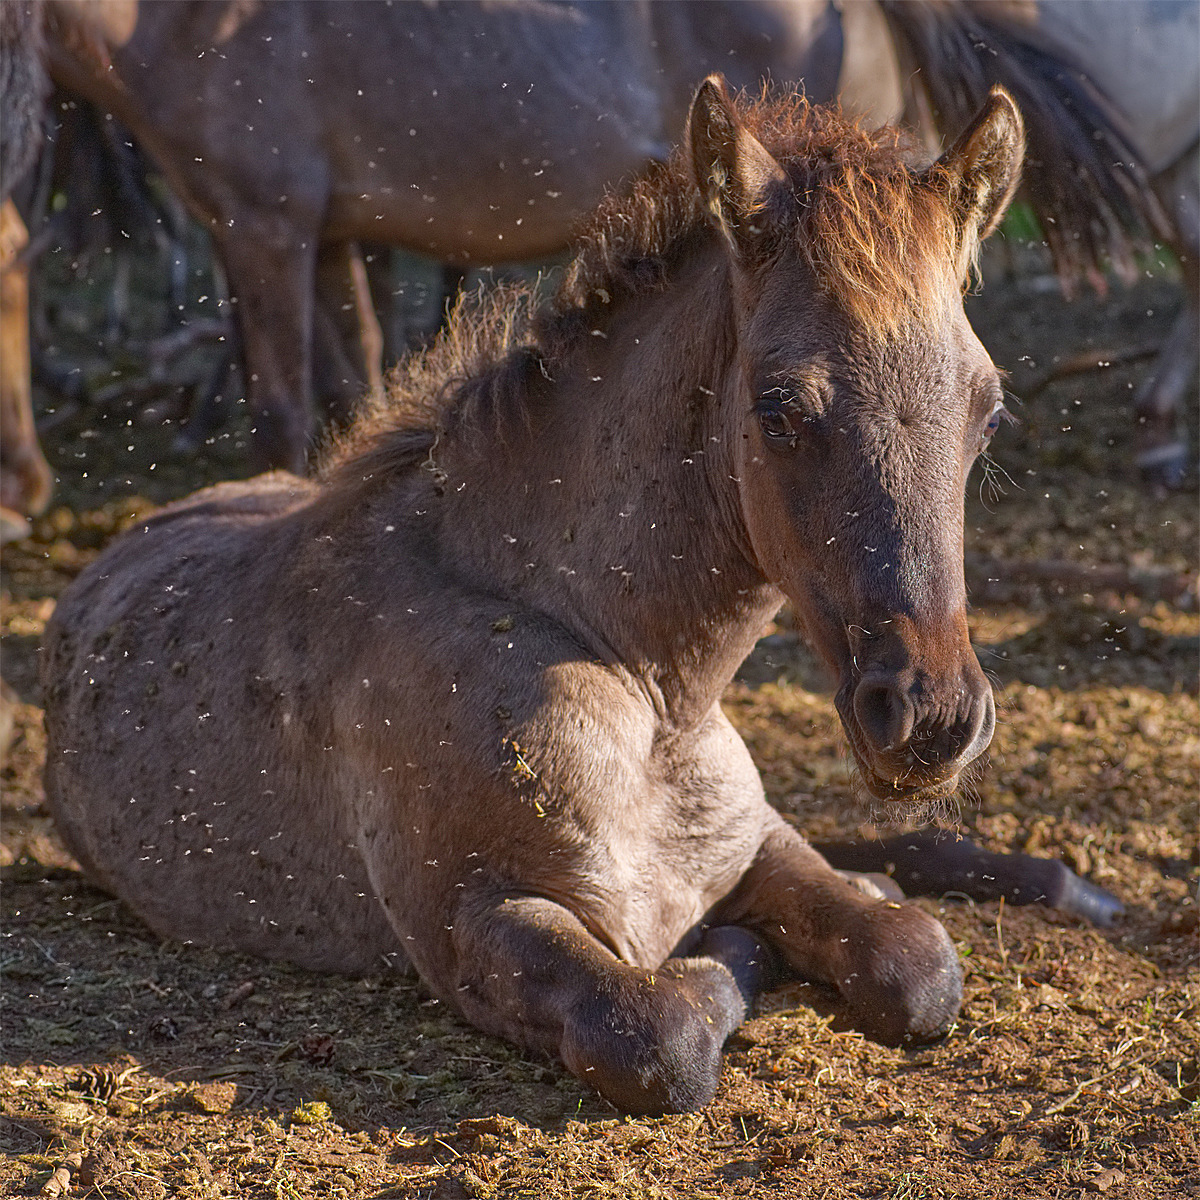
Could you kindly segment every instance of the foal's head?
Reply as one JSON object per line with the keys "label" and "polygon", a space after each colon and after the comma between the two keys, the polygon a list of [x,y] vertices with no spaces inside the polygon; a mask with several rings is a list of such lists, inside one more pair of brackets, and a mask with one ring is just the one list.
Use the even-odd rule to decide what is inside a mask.
{"label": "foal's head", "polygon": [[875,797],[892,800],[935,799],[952,791],[963,768],[987,748],[994,729],[993,694],[967,638],[963,567],[963,496],[967,473],[995,430],[1003,410],[1000,376],[964,316],[960,293],[980,240],[997,225],[1018,181],[1023,145],[1021,118],[1008,95],[996,90],[968,129],[939,161],[922,171],[908,167],[887,134],[871,135],[805,104],[738,111],[718,77],[703,84],[693,105],[686,148],[703,203],[725,246],[734,290],[740,361],[739,390],[729,418],[742,511],[758,566],[794,603],[814,644],[838,676],[837,707],[866,784]]}

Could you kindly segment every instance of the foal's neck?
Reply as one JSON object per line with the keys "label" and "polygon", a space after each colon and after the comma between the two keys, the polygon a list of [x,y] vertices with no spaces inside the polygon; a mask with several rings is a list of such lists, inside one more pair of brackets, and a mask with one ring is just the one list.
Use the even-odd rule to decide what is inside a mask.
{"label": "foal's neck", "polygon": [[741,430],[728,411],[736,390],[736,343],[730,289],[723,256],[716,245],[702,248],[674,271],[667,288],[618,302],[563,362],[551,365],[550,398],[530,404],[527,424],[481,451],[448,444],[436,463],[446,473],[440,533],[472,584],[544,612],[569,630],[593,656],[630,676],[668,721],[687,727],[707,714],[781,600],[753,563],[738,500],[732,440]]}

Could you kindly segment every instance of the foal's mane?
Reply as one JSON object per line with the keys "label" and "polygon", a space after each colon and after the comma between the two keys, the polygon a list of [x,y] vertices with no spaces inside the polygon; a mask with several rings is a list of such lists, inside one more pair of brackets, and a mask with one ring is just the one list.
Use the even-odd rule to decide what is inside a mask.
{"label": "foal's mane", "polygon": [[[582,229],[574,258],[551,301],[540,305],[534,288],[508,284],[459,299],[433,346],[402,361],[392,372],[384,399],[369,407],[326,455],[324,473],[345,478],[379,478],[423,460],[432,467],[436,443],[453,432],[487,424],[489,415],[522,407],[530,392],[555,374],[593,330],[604,325],[618,301],[663,287],[671,264],[710,230],[685,153],[678,148],[666,163],[654,163],[622,191],[608,193]],[[865,336],[879,338],[939,312],[956,274],[961,285],[976,248],[972,243],[955,251],[963,237],[942,189],[913,170],[914,145],[893,126],[873,131],[795,94],[737,103],[742,122],[776,158],[788,174],[795,203],[790,219],[764,231],[752,253],[764,266],[789,245],[800,252],[821,285]]]}

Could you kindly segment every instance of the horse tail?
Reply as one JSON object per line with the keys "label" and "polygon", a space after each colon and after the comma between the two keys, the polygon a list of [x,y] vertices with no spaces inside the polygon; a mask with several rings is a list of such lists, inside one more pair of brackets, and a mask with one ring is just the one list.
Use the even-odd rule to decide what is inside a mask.
{"label": "horse tail", "polygon": [[879,0],[902,58],[906,58],[910,82],[922,85],[939,128],[962,128],[983,102],[991,86],[999,83],[1015,98],[1025,120],[1027,146],[1024,192],[1040,223],[1060,279],[1068,293],[1081,275],[1102,287],[1105,264],[1127,279],[1136,274],[1135,256],[1150,249],[1154,238],[1169,239],[1170,225],[1149,183],[1149,173],[1118,109],[1062,46],[1052,45],[1033,25],[1019,23],[1019,5],[1007,16],[1003,4],[972,6],[960,0]]}

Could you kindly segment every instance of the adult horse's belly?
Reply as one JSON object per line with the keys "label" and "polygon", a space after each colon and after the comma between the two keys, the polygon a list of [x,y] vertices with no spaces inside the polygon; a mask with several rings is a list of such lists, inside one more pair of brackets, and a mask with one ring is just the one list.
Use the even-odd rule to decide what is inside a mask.
{"label": "adult horse's belly", "polygon": [[[479,264],[545,256],[565,250],[580,221],[601,199],[607,187],[644,168],[649,161],[666,157],[669,147],[649,129],[642,131],[616,119],[601,120],[588,113],[554,128],[533,114],[522,128],[522,141],[514,140],[512,130],[494,130],[486,120],[461,129],[461,119],[425,124],[410,141],[392,147],[385,173],[378,164],[383,161],[342,154],[331,171],[332,192],[321,234],[327,241],[365,239],[399,245],[434,258]],[[481,143],[467,171],[449,164],[445,141],[458,139]],[[579,144],[567,146],[563,127],[580,135]]]}
{"label": "adult horse's belly", "polygon": [[[314,110],[322,121],[332,194],[322,235],[331,240],[370,238],[443,259],[486,263],[547,255],[565,249],[577,220],[594,208],[608,186],[666,154],[681,129],[668,127],[671,104],[639,5],[404,6],[402,22],[388,26],[383,38],[396,42],[391,58],[360,36],[351,56],[324,39],[320,61],[338,105]],[[335,5],[334,18],[351,21],[355,15]]]}
{"label": "adult horse's belly", "polygon": [[1060,43],[1116,103],[1128,122],[1134,141],[1153,175],[1168,168],[1194,146],[1200,126],[1200,56],[1196,55],[1200,32],[1200,10],[1194,0],[1125,0],[1120,4],[1101,0],[1038,0],[1038,28]]}

